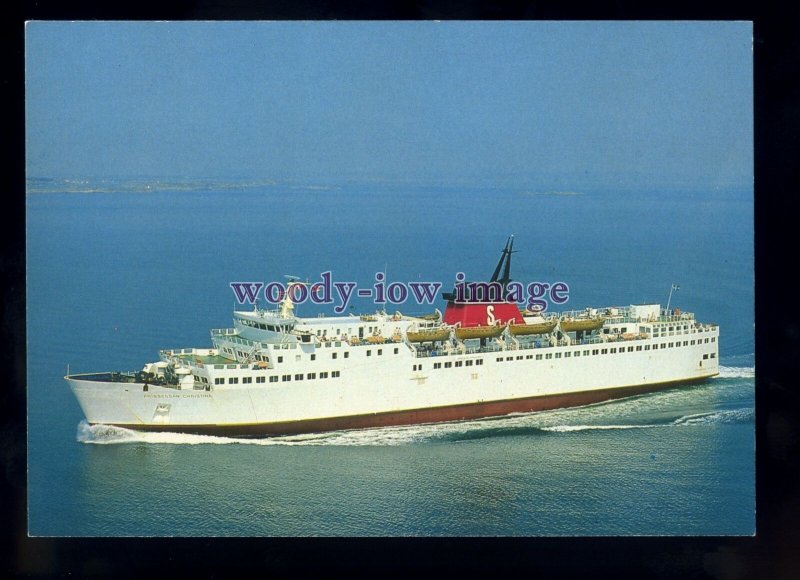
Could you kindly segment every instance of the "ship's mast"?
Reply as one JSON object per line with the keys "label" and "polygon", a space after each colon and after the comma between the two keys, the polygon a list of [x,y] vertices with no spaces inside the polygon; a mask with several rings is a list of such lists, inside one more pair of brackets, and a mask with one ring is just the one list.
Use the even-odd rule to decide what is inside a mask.
{"label": "ship's mast", "polygon": [[502,266],[505,259],[506,253],[509,248],[509,243],[510,237],[506,243],[504,248],[502,251],[500,259],[495,269],[490,281],[492,282],[497,281]]}
{"label": "ship's mast", "polygon": [[670,305],[673,292],[676,291],[680,290],[680,286],[676,284],[672,283],[671,287],[666,308],[668,315],[669,307]]}
{"label": "ship's mast", "polygon": [[[513,234],[508,239],[503,250],[499,261],[491,278],[490,282],[500,282],[500,283],[504,292],[505,291],[507,284],[511,281],[510,276],[511,254],[514,253],[513,248]],[[499,279],[498,278],[502,267],[503,273],[503,277]]]}
{"label": "ship's mast", "polygon": [[280,304],[280,316],[283,318],[292,318],[294,315],[293,311],[294,309],[294,305],[291,298],[292,288],[295,285],[300,285],[299,278],[294,276],[289,276],[285,276],[288,280],[285,297]]}

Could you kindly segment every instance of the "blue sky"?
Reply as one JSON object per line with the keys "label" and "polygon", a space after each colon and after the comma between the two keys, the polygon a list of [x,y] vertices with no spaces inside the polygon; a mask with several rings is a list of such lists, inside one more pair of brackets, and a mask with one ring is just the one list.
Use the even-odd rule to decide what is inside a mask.
{"label": "blue sky", "polygon": [[499,183],[553,187],[640,185],[707,187],[753,187],[752,25],[745,22],[666,23],[608,22],[410,22],[207,22],[31,22],[26,27],[26,147],[28,176],[77,178],[150,177],[230,179],[245,178],[315,182],[353,180]]}

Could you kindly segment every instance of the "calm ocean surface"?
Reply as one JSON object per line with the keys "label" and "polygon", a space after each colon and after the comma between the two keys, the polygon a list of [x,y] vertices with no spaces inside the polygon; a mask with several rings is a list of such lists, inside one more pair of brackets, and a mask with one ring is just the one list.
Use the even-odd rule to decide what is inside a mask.
{"label": "calm ocean surface", "polygon": [[[96,185],[35,182],[27,198],[29,534],[38,536],[543,536],[644,535],[751,535],[755,532],[753,238],[752,191],[581,192],[577,195],[542,195],[531,189],[347,185],[338,187],[196,185],[189,187],[129,182]],[[229,326],[234,302],[230,281],[284,281],[287,274],[315,280],[328,269],[335,279],[372,286],[375,272],[387,269],[387,281],[441,280],[448,288],[459,270],[474,280],[490,276],[508,234],[517,235],[511,277],[521,282],[568,282],[571,300],[561,309],[666,301],[671,283],[681,284],[671,304],[697,314],[699,320],[720,323],[721,376],[704,384],[580,408],[469,422],[252,440],[168,434],[138,434],[122,429],[89,427],[62,376],[68,371],[135,370],[158,358],[158,349],[210,345],[209,328]],[[395,308],[407,313],[429,312],[433,308],[409,303]],[[332,308],[303,305],[298,314],[332,313]],[[375,311],[371,301],[354,299],[354,312]]]}

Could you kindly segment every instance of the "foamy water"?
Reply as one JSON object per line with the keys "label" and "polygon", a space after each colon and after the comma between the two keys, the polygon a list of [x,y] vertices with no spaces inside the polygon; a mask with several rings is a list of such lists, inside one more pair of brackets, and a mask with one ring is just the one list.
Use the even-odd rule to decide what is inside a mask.
{"label": "foamy water", "polygon": [[670,423],[654,424],[584,425],[561,425],[541,428],[545,431],[560,432],[567,432],[593,430],[640,429],[698,425],[710,425],[722,423],[735,423],[751,421],[754,416],[754,409],[749,408],[681,416]]}
{"label": "foamy water", "polygon": [[755,367],[739,367],[719,366],[720,373],[719,378],[750,378],[755,377]]}

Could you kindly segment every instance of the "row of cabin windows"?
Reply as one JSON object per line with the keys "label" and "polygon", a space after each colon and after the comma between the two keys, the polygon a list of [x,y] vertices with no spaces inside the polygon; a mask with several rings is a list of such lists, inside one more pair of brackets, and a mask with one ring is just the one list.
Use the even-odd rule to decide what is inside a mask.
{"label": "row of cabin windows", "polygon": [[[689,341],[684,341],[683,346],[707,343],[716,343],[716,337],[712,337],[710,338],[700,339]],[[269,362],[269,357],[267,356],[256,355],[254,359]],[[226,347],[222,351],[233,356],[235,351]],[[242,358],[246,358],[247,354],[241,351],[236,351],[235,354]],[[372,356],[372,349],[366,349],[366,356]],[[383,354],[383,349],[377,349],[377,355],[379,356]],[[392,349],[395,355],[399,353],[399,349],[396,347]],[[332,359],[337,359],[339,354],[334,352],[332,355]],[[277,362],[283,362],[283,356],[277,356]],[[310,360],[316,360],[316,354],[310,355]],[[349,358],[349,352],[345,351],[344,354],[344,358]],[[296,360],[301,360],[300,355],[296,355]],[[650,350],[646,346],[644,350]],[[611,353],[616,352],[612,348]],[[670,347],[673,347],[672,343],[670,343]],[[661,348],[665,348],[662,344]],[[631,351],[630,347],[627,351]],[[658,346],[653,347],[658,349]],[[675,343],[679,345],[681,343]]]}
{"label": "row of cabin windows", "polygon": [[[666,327],[660,327],[662,328],[655,327],[652,334],[656,337],[665,337],[667,334],[667,332],[673,332],[688,331],[688,327],[684,326],[682,330],[681,326],[674,329],[670,326],[668,330]],[[698,339],[698,343],[702,342],[707,343],[716,341],[716,337],[710,337],[712,338]]]}
{"label": "row of cabin windows", "polygon": [[[362,326],[357,327],[357,331],[363,333],[366,328],[366,332],[370,334],[379,330],[379,326],[370,326],[366,327]],[[327,336],[328,329],[318,329],[316,332],[317,336]],[[337,328],[333,336],[339,336],[343,333],[341,328]],[[353,327],[347,329],[347,334],[352,335],[354,334]]]}
{"label": "row of cabin windows", "polygon": [[[363,333],[366,327],[366,332],[371,333],[378,330],[378,326],[372,327],[374,326],[365,327],[361,326],[357,328],[358,331]],[[319,329],[315,332],[317,336],[327,336],[328,329]],[[332,335],[339,336],[343,333],[341,328],[337,328],[335,333]],[[352,328],[347,328],[347,334],[351,335],[355,334]]]}
{"label": "row of cabin windows", "polygon": [[[333,371],[329,372],[325,371],[319,373],[319,379],[336,378],[340,377],[340,371]],[[288,382],[292,380],[292,375],[286,374],[281,376],[281,382]],[[306,373],[305,379],[309,380],[313,380],[317,378],[317,373]],[[293,375],[295,381],[300,381],[304,380],[304,375],[303,373],[298,373]],[[273,377],[270,377],[270,382],[277,382],[277,376]]]}
{"label": "row of cabin windows", "polygon": [[[618,347],[596,349],[559,353],[536,354],[534,360],[546,360],[563,358],[578,357],[582,356],[613,354],[621,354],[626,352],[645,351],[651,350],[651,345],[639,345],[624,347]],[[669,348],[673,348],[690,345],[690,341],[663,343],[660,345],[652,345],[653,350]],[[531,359],[534,355],[518,355],[516,356],[499,357],[495,360],[499,362],[516,360]],[[695,341],[691,341],[691,345],[695,345]],[[696,342],[700,344],[701,340]]]}
{"label": "row of cabin windows", "polygon": [[[332,359],[338,359],[338,352],[334,352],[330,354]],[[343,358],[348,359],[350,353],[348,350],[343,353]],[[282,363],[284,358],[283,356],[279,355],[277,358],[277,363]],[[310,354],[310,361],[316,361],[316,354]],[[377,355],[380,356],[383,354],[383,349],[377,349]],[[366,356],[372,356],[372,350],[368,349],[366,352]],[[393,348],[393,354],[399,354],[399,348]],[[299,361],[301,360],[301,355],[296,355],[296,360]],[[265,357],[267,361],[268,359]]]}
{"label": "row of cabin windows", "polygon": [[[301,373],[294,374],[294,381],[309,380],[316,380],[319,374],[319,379],[336,378],[340,377],[340,371],[324,371],[317,373],[309,373],[305,374]],[[279,381],[287,382],[292,380],[292,375],[287,374],[279,377],[278,375],[272,375],[268,377],[264,376],[255,377],[255,383],[266,383],[268,378],[270,383],[275,383]],[[228,377],[227,384],[239,384],[239,377]],[[242,384],[251,384],[253,381],[253,377],[242,377]],[[225,378],[214,378],[214,384],[225,384]]]}
{"label": "row of cabin windows", "polygon": [[[442,363],[440,362],[433,363],[433,368],[435,369],[456,367],[456,368],[464,366],[479,366],[483,365],[483,359],[470,359],[463,361],[451,361]],[[414,365],[414,370],[422,370],[422,364],[418,365]]]}
{"label": "row of cabin windows", "polygon": [[[716,337],[700,339],[690,341],[662,343],[659,348],[669,348],[684,346],[707,343],[716,341]],[[651,349],[650,345],[639,346],[634,347],[632,346],[627,347],[627,352],[647,350]],[[609,353],[609,349],[592,349],[591,354],[593,355]],[[610,354],[626,352],[625,347],[614,348],[610,349]],[[509,361],[514,360],[514,357],[498,357],[497,362]],[[255,359],[260,360],[268,361],[269,357],[257,355]],[[283,356],[277,356],[277,363],[283,363]],[[585,349],[583,352],[584,356],[589,356],[591,351]],[[338,358],[338,353],[335,352],[331,354],[333,360]],[[367,348],[366,353],[367,356],[372,356],[372,350]],[[377,356],[383,355],[383,349],[377,349]],[[573,355],[569,352],[563,353],[565,359]],[[310,354],[310,360],[316,360],[316,354]],[[344,351],[344,358],[349,358],[349,351]],[[555,358],[562,358],[562,353],[555,353]],[[392,354],[399,354],[399,349],[395,347]],[[574,351],[576,357],[581,356],[581,351]],[[536,355],[536,360],[542,360],[542,354]],[[549,359],[554,357],[550,352],[545,358]],[[523,356],[519,355],[515,359],[523,361]],[[524,359],[530,359],[534,355],[526,355]],[[301,355],[296,355],[296,361],[301,360]],[[660,345],[653,345],[653,350],[658,349]],[[441,368],[436,366],[433,368]],[[450,368],[446,366],[443,368]]]}
{"label": "row of cabin windows", "polygon": [[[256,355],[256,360],[262,360],[268,362],[270,358],[267,356]],[[234,351],[225,347],[222,351],[235,357]],[[240,351],[235,351],[239,358],[246,358],[246,354]],[[280,354],[277,358],[277,363],[282,363],[284,357]],[[366,356],[372,356],[372,349],[366,349]],[[335,352],[331,354],[332,359],[337,359],[339,353]],[[313,361],[316,360],[316,354],[311,354],[309,359]],[[377,355],[380,356],[383,354],[383,349],[377,349]],[[393,354],[399,354],[399,348],[395,347],[393,350]],[[349,351],[343,352],[344,358],[349,358]],[[296,360],[301,360],[301,355],[296,355]]]}
{"label": "row of cabin windows", "polygon": [[[232,356],[237,356],[240,358],[246,358],[248,355],[242,351],[235,351],[227,347],[223,347],[223,352]],[[260,355],[256,355],[254,359],[268,361],[270,357]],[[372,349],[367,349],[366,353],[367,357],[372,355]],[[399,348],[396,347],[392,350],[395,355],[399,353]],[[383,349],[377,349],[377,355],[383,355]],[[277,362],[283,362],[283,356],[278,356]],[[349,358],[349,352],[345,351],[344,354],[344,358]],[[317,355],[313,354],[311,355],[311,360],[315,360]],[[338,353],[332,353],[332,358],[337,358]],[[297,359],[299,360],[300,355],[297,355]]]}
{"label": "row of cabin windows", "polygon": [[[687,341],[683,341],[683,346],[707,343],[716,343],[716,337],[701,339]],[[671,348],[677,346],[681,346],[681,342],[660,344],[660,348]],[[270,361],[268,356],[256,355],[256,360]],[[283,356],[277,356],[277,363],[283,363]],[[223,347],[223,351],[233,355],[232,350]],[[372,357],[372,350],[367,348],[366,355]],[[377,349],[377,356],[383,355],[383,349]],[[331,356],[333,360],[338,358],[338,353],[334,352]],[[310,354],[310,361],[316,360],[316,354]],[[245,354],[237,350],[237,354],[242,358],[245,358]],[[396,347],[392,349],[395,355],[399,353],[399,349]],[[628,347],[626,352],[634,352],[634,347]],[[349,358],[349,351],[344,351],[344,358]],[[613,354],[617,352],[617,348],[611,348],[610,351]],[[564,354],[564,358],[568,358],[572,355],[568,352]],[[650,350],[650,345],[645,345],[643,350]],[[625,352],[625,347],[620,347],[618,352]],[[296,355],[296,361],[301,361],[301,355]],[[556,353],[555,358],[561,358],[561,353]],[[536,360],[541,360],[542,355],[536,355]],[[601,354],[607,354],[607,350],[603,348]],[[589,356],[589,350],[583,352],[585,356]],[[597,349],[593,349],[592,354],[598,354]],[[580,351],[575,351],[575,356],[580,356]],[[496,360],[501,363],[504,359],[501,357]],[[653,345],[653,349],[658,349],[659,345]],[[636,350],[642,350],[642,346],[637,346]],[[513,360],[513,357],[508,357],[504,360]],[[522,360],[522,356],[518,356],[516,360]],[[528,355],[524,358],[532,358],[532,355]]]}
{"label": "row of cabin windows", "polygon": [[670,332],[674,331],[689,330],[689,326],[685,324],[683,325],[672,326],[666,327],[663,326],[659,327],[655,327],[656,331],[660,330],[659,329],[663,331],[666,330],[670,331]]}

